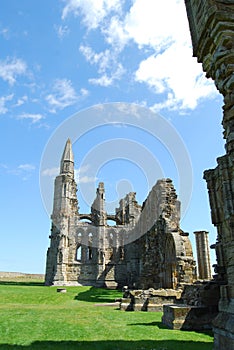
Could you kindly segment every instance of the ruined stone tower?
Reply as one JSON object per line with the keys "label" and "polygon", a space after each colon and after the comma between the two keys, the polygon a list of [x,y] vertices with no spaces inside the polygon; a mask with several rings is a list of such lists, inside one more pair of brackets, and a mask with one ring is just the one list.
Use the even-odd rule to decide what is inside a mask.
{"label": "ruined stone tower", "polygon": [[[137,203],[136,194],[131,192],[121,199],[115,215],[109,215],[105,208],[105,194],[104,183],[99,183],[94,201],[91,207],[91,212],[87,214],[80,214],[76,195],[77,187],[74,177],[74,159],[70,140],[68,140],[61,159],[60,174],[55,178],[53,211],[51,216],[52,224],[50,239],[50,245],[47,254],[45,285],[88,285],[115,288],[127,285],[132,288],[176,288],[187,283],[191,283],[196,279],[195,266],[191,245],[187,234],[180,229],[180,203],[177,198],[171,179],[160,179],[153,187],[142,206]],[[106,224],[108,219],[115,220],[116,226],[110,226]]]}
{"label": "ruined stone tower", "polygon": [[74,231],[78,217],[78,203],[76,195],[77,187],[74,178],[74,159],[70,140],[68,138],[62,157],[60,165],[60,174],[56,177],[54,187],[54,192],[53,211],[51,217],[52,221],[51,236],[50,235],[51,245],[48,251],[47,255],[46,280],[46,284],[51,284],[58,281],[66,283],[67,279],[66,267],[68,263],[69,249],[69,240],[70,232]]}

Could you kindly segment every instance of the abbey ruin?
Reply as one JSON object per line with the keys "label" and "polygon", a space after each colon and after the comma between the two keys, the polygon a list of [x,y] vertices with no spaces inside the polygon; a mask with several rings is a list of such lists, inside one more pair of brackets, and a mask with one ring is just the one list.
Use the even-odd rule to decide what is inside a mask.
{"label": "abbey ruin", "polygon": [[[52,216],[51,244],[47,254],[46,285],[85,284],[115,288],[127,285],[131,288],[171,288],[175,290],[183,285],[188,286],[184,301],[191,305],[199,305],[201,293],[196,293],[196,269],[188,234],[180,229],[180,206],[171,179],[160,179],[153,188],[142,206],[137,203],[135,193],[131,193],[121,200],[114,216],[106,214],[104,184],[100,182],[90,214],[79,214],[76,193],[76,184],[74,178],[74,161],[70,142],[67,142],[62,159],[60,172],[55,181],[54,206]],[[217,159],[218,166],[214,169],[205,171],[204,176],[208,186],[212,220],[218,231],[217,242],[213,246],[216,252],[217,262],[212,284],[207,283],[205,298],[210,306],[218,307],[218,313],[211,319],[214,332],[214,350],[234,349],[234,204],[234,171],[233,167],[234,139],[234,6],[234,0],[185,0],[192,40],[194,56],[201,62],[208,78],[212,78],[217,88],[224,98],[223,117],[224,137],[226,141],[226,154]],[[207,258],[208,246],[205,231],[196,231],[196,241],[200,258],[198,269],[202,278],[210,278],[209,258]],[[172,306],[164,309],[164,322],[173,317],[175,308]],[[187,310],[184,306],[185,316],[178,322],[185,323],[191,310],[188,304]],[[116,226],[107,226],[107,219],[115,220]],[[219,290],[218,298],[212,294],[215,288]],[[88,222],[82,222],[85,218]]]}
{"label": "abbey ruin", "polygon": [[[47,285],[88,285],[100,287],[119,288],[127,285],[131,288],[140,288],[144,289],[151,288],[170,288],[175,289],[185,283],[190,284],[196,280],[196,264],[193,257],[192,248],[187,234],[180,229],[180,204],[171,180],[167,179],[158,180],[156,184],[152,189],[142,206],[137,203],[135,193],[131,192],[122,199],[114,215],[108,215],[105,209],[105,192],[103,183],[99,183],[96,195],[89,214],[81,214],[78,209],[77,190],[77,185],[74,178],[74,159],[70,140],[68,140],[61,160],[60,173],[55,180],[53,213],[52,218],[51,243],[47,256],[46,276],[45,281]],[[108,226],[107,219],[115,220],[116,226]]]}

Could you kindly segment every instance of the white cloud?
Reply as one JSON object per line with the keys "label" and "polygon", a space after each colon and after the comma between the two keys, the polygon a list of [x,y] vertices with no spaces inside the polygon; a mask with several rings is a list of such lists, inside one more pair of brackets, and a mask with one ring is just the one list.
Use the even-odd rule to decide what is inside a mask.
{"label": "white cloud", "polygon": [[111,86],[113,81],[111,77],[109,77],[105,74],[99,78],[93,78],[89,79],[89,82],[94,85],[97,85],[105,87]]}
{"label": "white cloud", "polygon": [[92,183],[96,181],[98,179],[95,177],[87,175],[88,170],[89,172],[90,166],[91,165],[87,164],[78,169],[75,169],[74,172],[75,181],[80,184],[83,183]]}
{"label": "white cloud", "polygon": [[89,81],[91,84],[98,85],[105,87],[111,86],[116,80],[120,80],[125,71],[125,70],[121,64],[119,64],[119,65],[116,70],[117,71],[112,72],[109,76],[107,74],[103,74],[101,77],[97,78],[93,78],[89,79]]}
{"label": "white cloud", "polygon": [[125,17],[116,15],[110,17],[105,26],[101,28],[102,32],[105,34],[106,40],[109,44],[123,48],[130,40],[136,43],[139,48],[147,46],[153,48],[158,52],[167,47],[173,42],[178,40],[181,42],[190,42],[190,37],[187,18],[183,0],[173,0],[161,1],[161,2],[153,0],[135,0],[132,5],[128,13],[126,13]]}
{"label": "white cloud", "polygon": [[130,49],[134,43],[140,51],[138,56],[133,57],[134,64],[139,61],[142,53],[149,56],[140,61],[136,72],[132,72],[137,82],[145,83],[162,100],[153,107],[158,110],[163,108],[184,110],[189,109],[195,109],[201,98],[212,98],[217,94],[213,83],[204,78],[201,67],[192,56],[191,41],[186,11],[183,0],[169,0],[165,1],[145,0],[133,0],[127,13],[123,14],[123,1],[117,0],[110,1],[106,0],[69,0],[64,8],[62,18],[64,19],[70,14],[81,17],[88,29],[98,29],[104,36],[107,45],[111,45],[97,54],[90,45],[81,45],[80,50],[90,64],[96,65],[99,76],[89,79],[89,83],[107,87],[112,85],[115,80],[121,79],[125,70],[123,66],[123,55],[119,56],[123,49]]}
{"label": "white cloud", "polygon": [[42,176],[46,176],[54,178],[55,177],[59,174],[59,169],[60,171],[59,167],[55,167],[51,168],[48,168],[43,170],[42,172]]}
{"label": "white cloud", "polygon": [[54,83],[52,89],[52,93],[47,96],[46,99],[52,109],[51,108],[51,112],[56,112],[57,109],[61,109],[61,110],[76,103],[78,99],[78,96],[75,90],[72,85],[71,81],[67,79],[57,79]]}
{"label": "white cloud", "polygon": [[0,164],[1,168],[5,170],[6,173],[20,177],[21,179],[25,181],[29,179],[32,175],[36,168],[33,164],[25,163],[19,165],[14,168],[12,168],[9,166],[4,164]]}
{"label": "white cloud", "polygon": [[144,61],[142,61],[136,73],[136,81],[143,82],[150,86],[157,94],[167,93],[167,100],[154,106],[155,108],[184,109],[192,109],[196,108],[198,101],[202,98],[211,98],[216,96],[217,92],[213,84],[207,80],[202,72],[201,66],[197,63],[196,59],[191,57],[192,53],[191,49],[186,45],[182,45],[175,43],[159,55],[152,55]]}
{"label": "white cloud", "polygon": [[23,179],[21,180],[27,181],[29,179],[36,168],[34,165],[30,164],[20,164],[16,170],[15,168],[15,172],[14,174],[21,177]]}
{"label": "white cloud", "polygon": [[4,114],[8,112],[8,107],[7,109],[6,104],[7,102],[12,100],[14,95],[12,94],[10,95],[0,97],[0,114]]}
{"label": "white cloud", "polygon": [[44,119],[44,116],[41,114],[36,114],[25,113],[18,115],[16,118],[16,119],[21,120],[27,119],[31,120],[31,121],[33,124],[38,122],[43,119]]}
{"label": "white cloud", "polygon": [[86,164],[82,166],[78,169],[75,169],[75,172],[76,176],[79,176],[79,174],[83,174],[87,172],[90,168],[90,165],[88,164]]}
{"label": "white cloud", "polygon": [[92,64],[97,64],[99,67],[99,72],[104,72],[109,66],[110,68],[111,63],[113,60],[113,52],[112,52],[108,49],[104,51],[99,53],[95,53],[95,51],[89,46],[81,45],[80,48],[81,53],[85,56],[86,60]]}
{"label": "white cloud", "polygon": [[19,169],[26,171],[31,171],[35,170],[36,167],[34,165],[30,164],[22,164],[18,166],[18,170]]}
{"label": "white cloud", "polygon": [[[85,174],[90,168],[90,166],[88,165],[86,165],[82,167],[74,170],[74,177],[77,183],[91,183],[96,181],[96,178]],[[58,167],[54,167],[52,168],[48,168],[43,170],[42,172],[42,176],[47,176],[53,178],[54,178],[59,175],[60,168]]]}
{"label": "white cloud", "polygon": [[79,184],[84,183],[94,183],[96,181],[96,177],[91,177],[84,175],[86,176],[81,176],[78,178],[78,182]]}
{"label": "white cloud", "polygon": [[97,78],[92,78],[88,80],[92,84],[107,87],[112,85],[115,80],[120,80],[125,71],[121,63],[116,61],[117,55],[115,52],[108,49],[104,51],[99,53],[95,53],[90,46],[81,45],[80,48],[81,53],[85,56],[86,60],[92,64],[98,66],[98,72],[101,76]]}
{"label": "white cloud", "polygon": [[14,107],[18,107],[23,105],[24,104],[28,101],[28,97],[28,96],[26,95],[22,96],[20,99],[19,97],[15,105],[14,106]]}
{"label": "white cloud", "polygon": [[130,39],[137,44],[140,49],[145,48],[150,48],[152,54],[140,63],[135,75],[135,80],[139,82],[145,83],[157,94],[165,93],[167,97],[166,101],[161,102],[154,106],[155,110],[164,108],[173,109],[194,109],[201,98],[213,98],[216,94],[216,90],[213,84],[205,78],[201,67],[192,56],[191,43],[187,17],[183,0],[170,0],[162,2],[158,2],[154,0],[135,0],[131,8],[122,21],[112,18],[113,28],[110,26],[106,33],[108,42],[113,43],[117,43],[120,47],[126,45]]}
{"label": "white cloud", "polygon": [[70,33],[70,31],[68,27],[69,26],[65,26],[61,25],[60,26],[56,26],[54,27],[56,31],[59,38],[60,39],[62,39]]}
{"label": "white cloud", "polygon": [[16,81],[17,76],[24,75],[26,74],[27,70],[27,65],[22,59],[16,58],[11,58],[13,59],[7,58],[6,60],[2,61],[0,61],[0,76],[3,80],[8,82],[10,85],[14,85]]}
{"label": "white cloud", "polygon": [[94,29],[98,27],[103,21],[106,17],[112,13],[121,13],[121,8],[122,0],[67,0],[67,3],[63,10],[62,15],[63,21],[69,14],[73,14],[76,17],[82,15],[84,24],[90,29]]}
{"label": "white cloud", "polygon": [[111,45],[111,46],[117,48],[120,52],[128,42],[130,39],[129,33],[127,32],[123,22],[116,16],[115,16],[110,19],[110,21],[106,27],[102,29],[102,31],[105,36],[106,42]]}
{"label": "white cloud", "polygon": [[85,97],[89,95],[89,91],[87,89],[83,88],[81,88],[80,91],[80,95],[83,97]]}
{"label": "white cloud", "polygon": [[9,28],[3,28],[1,29],[0,30],[0,35],[4,37],[4,39],[9,39],[10,35],[9,32]]}
{"label": "white cloud", "polygon": [[169,0],[165,1],[145,0],[135,0],[134,3],[129,12],[126,16],[124,22],[125,30],[128,34],[130,38],[134,40],[139,46],[148,45],[160,50],[170,44],[171,42],[179,40],[181,42],[190,41],[186,12],[183,0]]}

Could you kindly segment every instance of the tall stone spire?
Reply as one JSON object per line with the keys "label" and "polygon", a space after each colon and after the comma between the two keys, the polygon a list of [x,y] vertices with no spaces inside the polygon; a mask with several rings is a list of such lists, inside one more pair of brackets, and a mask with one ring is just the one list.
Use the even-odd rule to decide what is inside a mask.
{"label": "tall stone spire", "polygon": [[70,235],[74,234],[76,225],[78,218],[78,202],[76,194],[77,186],[74,177],[74,160],[71,142],[69,138],[65,146],[60,165],[60,174],[56,177],[54,185],[54,194],[53,211],[51,217],[52,221],[51,236],[51,244],[47,253],[47,260],[45,282],[46,285],[56,284],[60,285],[65,283],[67,278],[67,272],[69,243]]}
{"label": "tall stone spire", "polygon": [[60,174],[65,174],[69,176],[69,175],[73,177],[74,175],[74,158],[72,149],[72,145],[70,140],[68,137],[61,160],[60,169]]}
{"label": "tall stone spire", "polygon": [[54,204],[53,208],[52,219],[58,224],[58,219],[54,220],[55,218],[60,217],[61,214],[68,216],[77,215],[78,208],[77,207],[77,199],[76,194],[77,188],[76,183],[74,177],[74,158],[72,149],[72,145],[70,139],[68,139],[65,146],[61,160],[60,167],[60,174],[56,177],[55,181],[54,192]]}

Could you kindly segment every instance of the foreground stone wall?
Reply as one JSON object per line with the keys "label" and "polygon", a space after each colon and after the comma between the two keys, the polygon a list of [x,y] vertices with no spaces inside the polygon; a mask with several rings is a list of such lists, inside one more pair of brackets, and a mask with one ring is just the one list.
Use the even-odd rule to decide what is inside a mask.
{"label": "foreground stone wall", "polygon": [[214,169],[205,171],[204,176],[208,187],[211,210],[212,222],[217,228],[217,242],[215,246],[217,259],[216,274],[216,279],[220,284],[220,290],[221,298],[219,302],[219,313],[214,322],[214,330],[215,336],[214,349],[234,349],[234,235],[234,143],[234,0],[228,0],[224,1],[218,0],[185,0],[193,45],[194,54],[202,64],[208,78],[211,77],[214,81],[217,88],[224,97],[223,116],[224,137],[226,140],[226,155],[217,159],[218,166]]}

